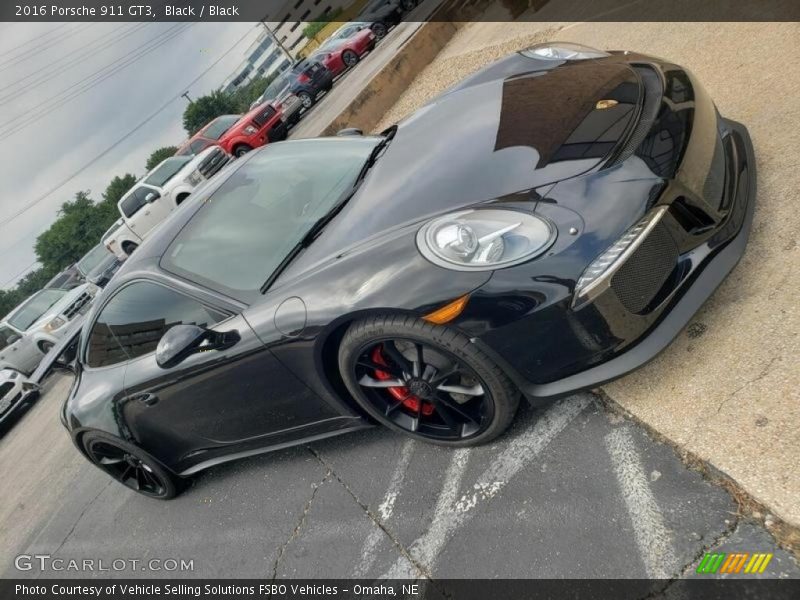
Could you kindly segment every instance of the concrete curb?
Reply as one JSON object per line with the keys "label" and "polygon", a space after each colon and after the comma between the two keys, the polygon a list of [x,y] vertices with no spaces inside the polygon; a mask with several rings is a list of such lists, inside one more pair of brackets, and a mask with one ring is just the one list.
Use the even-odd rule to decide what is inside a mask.
{"label": "concrete curb", "polygon": [[347,127],[354,127],[371,132],[381,120],[386,112],[396,103],[397,99],[416,77],[447,44],[459,28],[459,24],[448,22],[427,22],[420,27],[403,45],[394,58],[383,67],[371,80],[348,107],[332,120],[321,132],[322,136],[335,135],[337,131]]}
{"label": "concrete curb", "polygon": [[736,480],[681,444],[674,441],[648,423],[640,419],[614,400],[603,388],[591,390],[601,403],[611,412],[618,414],[642,427],[652,438],[672,447],[687,467],[698,471],[710,482],[727,490],[738,504],[740,517],[745,517],[759,522],[773,537],[779,546],[792,553],[800,561],[800,528],[782,519],[771,512],[768,506],[756,498],[739,484]]}

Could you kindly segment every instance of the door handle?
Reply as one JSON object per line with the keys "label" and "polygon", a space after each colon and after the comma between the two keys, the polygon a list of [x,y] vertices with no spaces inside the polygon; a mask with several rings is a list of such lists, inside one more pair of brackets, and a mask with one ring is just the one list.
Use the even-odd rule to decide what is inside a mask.
{"label": "door handle", "polygon": [[142,393],[132,396],[131,399],[139,402],[147,406],[152,406],[156,404],[160,399],[154,394],[150,393]]}

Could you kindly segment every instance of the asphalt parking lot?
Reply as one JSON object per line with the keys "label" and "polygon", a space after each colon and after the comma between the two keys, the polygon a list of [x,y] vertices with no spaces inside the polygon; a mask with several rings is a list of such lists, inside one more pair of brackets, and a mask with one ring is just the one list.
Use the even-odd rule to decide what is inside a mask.
{"label": "asphalt parking lot", "polygon": [[[523,408],[512,431],[491,445],[470,450],[452,451],[417,443],[378,428],[222,466],[199,475],[184,495],[166,504],[136,496],[89,465],[72,447],[56,416],[69,384],[69,378],[57,375],[48,384],[48,392],[0,443],[0,472],[4,501],[0,507],[0,571],[6,577],[90,576],[281,577],[417,577],[435,580],[463,577],[692,577],[705,551],[773,552],[765,577],[800,577],[798,565],[758,523],[741,518],[735,498],[682,464],[671,448],[650,438],[638,425],[613,414],[588,395],[569,398],[542,412]],[[193,572],[95,573],[16,571],[13,558],[20,553],[43,553],[62,558],[174,558],[194,561]],[[677,422],[697,414],[683,402],[705,402],[713,393],[694,393],[700,383],[675,383],[666,375],[681,372],[674,363],[662,373],[650,371],[639,386],[627,385],[626,398]],[[783,187],[775,184],[781,172],[771,139],[761,132],[766,194],[759,206],[775,209]],[[746,369],[723,357],[702,355],[691,362],[707,377],[710,364],[723,365],[708,385],[720,387]],[[721,347],[730,348],[719,311],[705,318],[711,328],[693,356]],[[733,89],[724,98],[726,112],[764,129],[768,116],[740,112]],[[792,219],[778,218],[769,223],[764,215],[755,242],[770,236],[781,238]],[[747,336],[755,369],[769,340]],[[649,31],[629,28],[626,44],[645,45]],[[614,33],[608,23],[584,31],[609,43]],[[313,118],[336,108],[326,101],[308,115],[299,128],[313,126]],[[704,427],[727,427],[727,421],[704,419]],[[681,42],[677,26],[672,27],[672,44]],[[714,81],[709,67],[702,63],[703,77]],[[765,470],[751,462],[753,477]]]}
{"label": "asphalt parking lot", "polygon": [[[166,503],[137,496],[90,465],[72,448],[55,415],[70,382],[68,376],[56,375],[47,382],[47,392],[0,442],[0,479],[5,482],[0,526],[4,577],[100,576],[197,577],[336,577],[444,579],[478,577],[669,578],[693,575],[702,553],[714,550],[775,553],[764,576],[800,578],[800,567],[759,525],[739,518],[734,498],[682,464],[670,447],[651,440],[638,426],[606,410],[589,394],[571,397],[540,412],[523,407],[511,431],[489,446],[454,451],[412,441],[378,428],[217,467],[198,476],[184,495]],[[20,554],[45,554],[62,559],[171,559],[193,561],[192,571],[141,573],[131,569],[94,573],[15,570],[14,557]]]}

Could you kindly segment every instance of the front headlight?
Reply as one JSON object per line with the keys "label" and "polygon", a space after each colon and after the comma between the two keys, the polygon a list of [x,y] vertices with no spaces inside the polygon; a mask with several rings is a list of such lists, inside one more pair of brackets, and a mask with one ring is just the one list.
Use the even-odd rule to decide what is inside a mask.
{"label": "front headlight", "polygon": [[608,57],[610,54],[603,51],[579,44],[568,42],[555,42],[536,45],[520,52],[521,54],[530,58],[534,58],[550,60],[582,60]]}
{"label": "front headlight", "polygon": [[572,303],[573,310],[579,308],[596,297],[607,288],[613,275],[625,262],[658,223],[668,209],[665,205],[654,209],[628,230],[615,242],[595,259],[584,271],[576,285]]}
{"label": "front headlight", "polygon": [[197,170],[193,172],[185,178],[185,182],[193,186],[196,186],[203,182],[204,178],[202,174]]}
{"label": "front headlight", "polygon": [[435,219],[421,228],[417,235],[417,245],[423,256],[435,264],[449,269],[467,271],[493,270],[514,265],[531,259],[545,251],[556,238],[556,229],[550,222],[532,214],[508,209],[477,209],[451,214]]}
{"label": "front headlight", "polygon": [[244,134],[248,136],[254,135],[258,132],[258,128],[252,125],[248,125],[243,131]]}
{"label": "front headlight", "polygon": [[63,326],[66,322],[66,320],[60,317],[55,317],[45,326],[45,330],[49,332],[54,331]]}

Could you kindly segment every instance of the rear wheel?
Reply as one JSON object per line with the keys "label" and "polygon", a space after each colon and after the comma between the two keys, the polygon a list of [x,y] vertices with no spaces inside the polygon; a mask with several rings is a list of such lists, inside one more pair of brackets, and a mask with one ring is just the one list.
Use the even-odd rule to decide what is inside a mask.
{"label": "rear wheel", "polygon": [[359,60],[359,57],[357,53],[351,50],[345,50],[342,54],[342,59],[345,64],[349,68],[351,68],[357,64]]}
{"label": "rear wheel", "polygon": [[297,95],[301,102],[303,107],[306,109],[308,109],[312,107],[314,103],[314,99],[309,93],[305,92],[299,92]]}
{"label": "rear wheel", "polygon": [[127,487],[145,496],[164,500],[173,498],[182,491],[186,481],[174,475],[161,466],[156,460],[143,450],[135,446],[108,434],[93,431],[84,435],[81,441],[88,457],[93,464]]}
{"label": "rear wheel", "polygon": [[396,315],[377,317],[356,322],[348,330],[341,343],[339,351],[339,368],[347,388],[361,407],[371,416],[385,426],[422,440],[449,446],[469,446],[487,442],[501,434],[511,423],[519,402],[519,393],[505,374],[463,334],[443,326],[437,326],[412,317]]}

